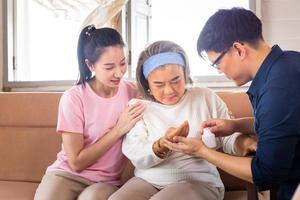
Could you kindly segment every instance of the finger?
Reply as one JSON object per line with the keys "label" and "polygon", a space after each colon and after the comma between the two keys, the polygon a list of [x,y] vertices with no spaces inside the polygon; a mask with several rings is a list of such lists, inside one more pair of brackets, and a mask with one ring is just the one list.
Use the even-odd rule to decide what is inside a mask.
{"label": "finger", "polygon": [[178,136],[174,136],[173,139],[174,143],[180,143],[187,144],[188,143],[188,139],[186,137]]}
{"label": "finger", "polygon": [[147,106],[145,104],[141,103],[139,104],[138,104],[133,107],[132,107],[130,111],[134,111],[133,112],[135,111],[133,110],[140,109],[141,107],[144,108]]}
{"label": "finger", "polygon": [[174,143],[171,142],[167,140],[164,142],[164,146],[173,151],[174,151],[178,150],[176,148],[176,145],[178,144]]}
{"label": "finger", "polygon": [[130,130],[131,129],[135,126],[138,121],[142,120],[143,116],[143,114],[142,114],[138,116],[137,116],[134,118],[131,117],[127,118],[126,122],[128,129],[129,132]]}
{"label": "finger", "polygon": [[171,127],[169,128],[168,128],[165,134],[166,139],[171,140],[172,140],[173,137],[177,134],[178,130],[179,129]]}
{"label": "finger", "polygon": [[173,127],[169,127],[171,128],[168,128],[166,132],[173,132],[177,130],[177,129]]}
{"label": "finger", "polygon": [[189,125],[188,121],[184,121],[180,126],[179,129],[183,129],[187,126],[189,126]]}
{"label": "finger", "polygon": [[187,123],[184,128],[183,131],[182,131],[180,136],[187,137],[187,136],[189,132],[189,124]]}
{"label": "finger", "polygon": [[169,141],[165,138],[161,138],[160,140],[161,142],[161,146],[165,149],[169,149],[165,146],[166,142],[172,143],[172,141]]}
{"label": "finger", "polygon": [[175,130],[171,135],[171,136],[170,140],[171,138],[172,140],[173,136],[184,136],[186,135],[189,128],[189,126],[188,121],[186,121],[183,123],[177,128]]}
{"label": "finger", "polygon": [[164,144],[165,147],[172,151],[179,151],[175,149],[174,145],[175,144],[168,141],[167,140]]}
{"label": "finger", "polygon": [[162,159],[165,158],[165,154],[158,151],[156,151],[156,155],[160,158]]}
{"label": "finger", "polygon": [[144,113],[145,107],[140,107],[136,109],[131,111],[128,113],[128,117],[132,119],[135,118],[140,115]]}
{"label": "finger", "polygon": [[217,126],[217,124],[216,120],[215,120],[211,119],[213,120],[208,120],[201,123],[200,125],[200,129],[199,131],[201,136],[203,134],[203,130],[204,128],[208,128],[212,131],[211,129],[216,126]]}
{"label": "finger", "polygon": [[131,119],[133,119],[143,114],[143,113],[145,109],[145,107],[140,107],[137,109],[133,111],[135,112],[130,112],[129,115]]}
{"label": "finger", "polygon": [[134,127],[133,126],[139,121],[142,120],[143,116],[144,115],[140,115],[130,120],[129,123],[130,129]]}
{"label": "finger", "polygon": [[187,150],[188,148],[185,144],[181,143],[173,143],[169,141],[167,141],[164,143],[164,147],[165,146],[172,151],[181,152],[183,152]]}
{"label": "finger", "polygon": [[201,129],[212,127],[217,125],[217,121],[213,119],[209,120],[207,120],[201,123],[200,128]]}
{"label": "finger", "polygon": [[210,131],[213,133],[218,132],[219,128],[218,126],[213,126],[215,127],[210,127]]}
{"label": "finger", "polygon": [[178,129],[177,133],[175,134],[179,136],[185,136],[183,137],[187,136],[189,128],[189,124],[188,121],[185,121]]}
{"label": "finger", "polygon": [[128,109],[129,112],[140,106],[144,106],[144,104],[143,103],[139,101],[140,102],[137,102],[133,104],[128,107],[129,111]]}

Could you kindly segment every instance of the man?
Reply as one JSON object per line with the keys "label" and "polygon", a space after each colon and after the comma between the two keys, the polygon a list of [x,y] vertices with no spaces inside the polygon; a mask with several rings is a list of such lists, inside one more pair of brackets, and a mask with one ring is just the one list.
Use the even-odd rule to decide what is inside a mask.
{"label": "man", "polygon": [[201,140],[178,137],[174,138],[177,143],[168,143],[167,146],[172,150],[179,151],[206,159],[213,164],[233,175],[250,182],[254,182],[260,191],[278,188],[277,198],[281,200],[291,199],[294,192],[300,180],[300,53],[292,51],[282,51],[277,44],[271,48],[263,39],[261,22],[251,11],[240,8],[219,10],[212,16],[208,20],[200,34],[197,45],[198,52],[201,57],[206,58],[210,61],[212,66],[216,68],[239,86],[243,85],[252,80],[252,82],[247,93],[250,99],[254,113],[254,118],[232,119],[234,120],[213,119],[206,121],[201,124],[202,129],[207,127],[218,136],[228,135],[237,131],[245,133],[256,133],[258,141],[256,154],[252,157],[236,157],[215,151],[206,147]]}

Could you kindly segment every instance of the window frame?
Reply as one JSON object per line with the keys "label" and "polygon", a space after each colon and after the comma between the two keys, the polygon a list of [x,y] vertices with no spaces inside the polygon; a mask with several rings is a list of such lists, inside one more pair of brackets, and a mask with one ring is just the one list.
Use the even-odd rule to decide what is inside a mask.
{"label": "window frame", "polygon": [[[204,85],[208,87],[213,88],[227,89],[232,90],[230,89],[238,87],[233,84],[235,83],[232,83],[232,80],[227,79],[225,75],[223,74],[221,75],[217,75],[197,76],[192,76],[192,80],[194,81],[195,85]],[[260,19],[261,16],[260,11],[261,1],[259,0],[249,0],[249,9],[253,11]],[[250,85],[249,83],[242,86],[241,87],[243,90],[249,86]],[[212,66],[212,70],[214,70],[214,69]]]}
{"label": "window frame", "polygon": [[[15,2],[18,0],[2,0],[2,7],[3,15],[2,17],[3,35],[3,91],[62,91],[68,88],[76,83],[76,80],[45,81],[8,81],[8,74],[9,70],[14,70],[14,51],[15,47],[14,32],[16,29],[14,21],[15,19],[14,13],[15,9]],[[231,90],[237,88],[234,84],[223,75],[217,75],[215,76],[212,75],[208,76],[192,76],[195,85],[205,86],[211,88]],[[131,39],[130,34],[129,30],[131,29],[130,18],[130,14],[128,8],[128,2],[122,12],[122,29],[123,35],[126,34],[125,39],[130,43]],[[249,6],[251,10],[255,12],[258,17],[262,16],[261,15],[261,4],[260,0],[249,0]],[[129,80],[134,80],[135,75],[129,74],[128,77]],[[133,70],[129,64],[128,69],[128,74]],[[245,89],[250,85],[247,84],[240,89]],[[131,4],[135,0],[129,0]],[[129,53],[132,51],[129,47]],[[125,21],[127,24],[123,24]],[[130,44],[127,45],[130,47]]]}
{"label": "window frame", "polygon": [[3,91],[61,91],[66,89],[75,84],[77,80],[73,80],[45,81],[9,81],[8,73],[10,69],[15,70],[15,45],[16,45],[15,40],[15,35],[14,33],[16,29],[16,23],[14,23],[16,18],[15,14],[16,7],[15,9],[15,4],[17,0],[3,0],[2,3],[3,9],[2,7],[3,13]]}

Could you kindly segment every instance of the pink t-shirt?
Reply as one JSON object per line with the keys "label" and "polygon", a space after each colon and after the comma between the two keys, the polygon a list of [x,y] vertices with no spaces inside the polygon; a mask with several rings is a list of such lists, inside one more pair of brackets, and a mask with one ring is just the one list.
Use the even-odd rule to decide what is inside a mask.
{"label": "pink t-shirt", "polygon": [[[84,137],[84,146],[86,147],[94,143],[100,139],[115,126],[121,113],[127,105],[129,100],[137,96],[137,91],[136,87],[133,83],[123,80],[120,83],[118,91],[116,95],[110,98],[103,98],[97,95],[86,82],[86,87],[79,85],[74,86],[65,92],[61,98],[59,105],[57,128],[57,133],[66,132],[82,133]],[[79,173],[75,172],[69,167],[66,154],[62,144],[62,150],[57,155],[57,160],[52,165],[48,167],[47,171],[62,170],[87,179],[94,182],[103,182],[115,185],[120,185],[120,178],[124,165],[125,158],[121,151],[122,137],[102,156],[92,165]]]}

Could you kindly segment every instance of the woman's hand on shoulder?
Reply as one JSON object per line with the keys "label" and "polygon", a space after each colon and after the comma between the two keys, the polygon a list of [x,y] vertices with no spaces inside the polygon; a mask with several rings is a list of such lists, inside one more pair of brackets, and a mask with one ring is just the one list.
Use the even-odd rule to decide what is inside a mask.
{"label": "woman's hand on shoulder", "polygon": [[145,105],[141,102],[140,101],[128,106],[124,109],[124,110],[119,117],[118,121],[115,127],[120,135],[121,136],[125,135],[130,129],[134,127],[134,126],[138,121],[142,119],[144,110],[145,110]]}

